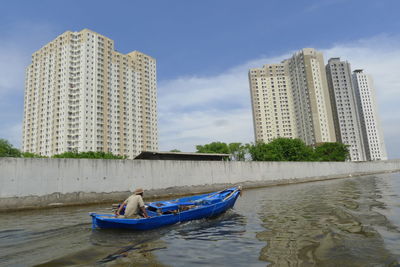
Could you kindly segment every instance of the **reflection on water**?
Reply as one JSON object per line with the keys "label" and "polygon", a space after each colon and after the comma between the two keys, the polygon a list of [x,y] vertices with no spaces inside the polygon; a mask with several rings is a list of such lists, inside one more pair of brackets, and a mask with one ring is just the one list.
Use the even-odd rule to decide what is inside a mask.
{"label": "reflection on water", "polygon": [[248,218],[241,215],[235,211],[228,211],[226,214],[210,220],[204,220],[188,222],[167,233],[163,238],[167,245],[165,250],[156,252],[157,257],[163,262],[170,263],[174,266],[191,266],[195,265],[216,266],[247,266],[250,262],[252,266],[265,266],[265,262],[258,261],[258,254],[260,250],[265,244],[256,239],[254,229],[248,229],[249,223]]}
{"label": "reflection on water", "polygon": [[279,266],[286,265],[310,265],[373,266],[380,264],[388,265],[396,262],[396,257],[387,249],[381,236],[377,231],[376,227],[384,227],[395,235],[400,236],[397,228],[388,221],[383,215],[374,211],[374,207],[385,208],[379,200],[382,194],[377,188],[374,179],[353,179],[313,184],[305,184],[294,187],[286,187],[266,195],[262,202],[265,206],[259,215],[262,219],[266,230],[257,234],[259,239],[267,242],[267,246],[262,249],[260,258]]}
{"label": "reflection on water", "polygon": [[92,230],[88,211],[111,212],[106,205],[84,207],[57,208],[49,210],[20,212],[0,214],[0,266],[12,265],[17,266],[35,265],[44,266],[84,266],[88,265],[111,266],[190,266],[195,265],[222,266],[396,266],[400,260],[400,173],[374,176],[247,190],[235,205],[235,209],[215,218],[184,223],[144,232],[109,230]]}

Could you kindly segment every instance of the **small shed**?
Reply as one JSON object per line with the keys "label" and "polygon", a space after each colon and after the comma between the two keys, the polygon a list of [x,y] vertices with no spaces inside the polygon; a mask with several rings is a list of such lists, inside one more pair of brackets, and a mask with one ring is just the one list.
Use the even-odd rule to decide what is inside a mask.
{"label": "small shed", "polygon": [[175,152],[168,152],[148,151],[143,151],[137,156],[133,159],[158,160],[179,160],[202,161],[218,161],[229,160],[230,154],[225,154],[203,153],[197,153]]}

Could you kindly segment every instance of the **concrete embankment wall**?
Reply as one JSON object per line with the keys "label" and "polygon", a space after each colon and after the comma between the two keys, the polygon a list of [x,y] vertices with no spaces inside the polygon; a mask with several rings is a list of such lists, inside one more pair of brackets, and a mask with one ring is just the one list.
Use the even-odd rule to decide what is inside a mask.
{"label": "concrete embankment wall", "polygon": [[136,187],[145,188],[147,197],[161,197],[211,191],[220,189],[226,186],[234,184],[242,184],[244,188],[322,180],[369,174],[400,171],[400,160],[355,163],[347,162],[240,162],[206,161],[168,161],[136,160],[101,160],[79,159],[40,159],[0,158],[0,210],[4,210],[20,208],[33,208],[53,206],[118,201],[125,198]]}

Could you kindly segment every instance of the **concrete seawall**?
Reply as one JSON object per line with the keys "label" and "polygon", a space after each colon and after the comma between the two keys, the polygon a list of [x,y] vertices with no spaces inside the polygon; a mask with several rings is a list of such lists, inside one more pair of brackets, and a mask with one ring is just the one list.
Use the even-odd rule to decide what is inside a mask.
{"label": "concrete seawall", "polygon": [[243,162],[197,161],[109,160],[73,159],[42,159],[0,158],[0,210],[35,208],[63,205],[72,205],[118,201],[124,199],[136,187],[143,187],[146,191],[146,197],[162,197],[212,191],[217,190],[233,184],[242,184],[244,188],[332,179],[369,174],[400,171],[400,160],[355,163],[349,162]]}

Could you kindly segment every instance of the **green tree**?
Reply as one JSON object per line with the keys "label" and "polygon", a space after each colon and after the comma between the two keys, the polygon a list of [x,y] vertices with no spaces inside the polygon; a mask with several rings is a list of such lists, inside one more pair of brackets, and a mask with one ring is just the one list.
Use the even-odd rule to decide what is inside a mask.
{"label": "green tree", "polygon": [[249,145],[249,153],[253,161],[264,161],[268,160],[269,157],[268,152],[269,154],[268,148],[268,144],[263,142],[257,142],[257,143]]}
{"label": "green tree", "polygon": [[16,148],[13,147],[8,141],[4,139],[0,139],[0,157],[19,157],[21,156],[21,152]]}
{"label": "green tree", "polygon": [[21,155],[24,158],[46,158],[46,156],[44,156],[37,154],[29,152],[22,152]]}
{"label": "green tree", "polygon": [[349,158],[349,152],[348,145],[336,142],[326,142],[328,143],[323,143],[316,146],[314,152],[316,161],[344,161]]}
{"label": "green tree", "polygon": [[228,154],[230,153],[229,148],[227,144],[222,142],[211,142],[213,143],[202,145],[197,145],[196,147],[197,151],[195,152],[200,153],[215,153]]}
{"label": "green tree", "polygon": [[244,161],[245,159],[245,157],[248,152],[248,146],[244,145],[241,144],[243,143],[231,143],[228,145],[229,151],[229,152],[232,156],[232,159],[238,161]]}
{"label": "green tree", "polygon": [[197,145],[196,147],[197,151],[195,152],[200,153],[215,153],[230,154],[231,156],[230,160],[240,161],[244,161],[248,153],[249,145],[247,144],[243,144],[239,142],[231,143],[227,144],[223,142],[211,142],[213,143],[202,145]]}
{"label": "green tree", "polygon": [[313,161],[313,149],[307,146],[303,141],[299,139],[281,138],[277,138],[269,143],[260,142],[250,146],[249,150],[252,160],[257,161]]}
{"label": "green tree", "polygon": [[181,152],[181,151],[177,149],[173,149],[168,152]]}

